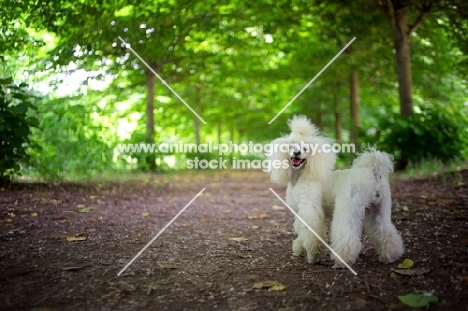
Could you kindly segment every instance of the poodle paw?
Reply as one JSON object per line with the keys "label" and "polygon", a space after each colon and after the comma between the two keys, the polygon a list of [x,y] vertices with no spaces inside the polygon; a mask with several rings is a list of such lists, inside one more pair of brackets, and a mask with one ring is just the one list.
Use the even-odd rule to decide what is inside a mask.
{"label": "poodle paw", "polygon": [[314,254],[307,254],[308,262],[308,263],[312,264],[316,264],[316,263],[320,262],[321,258],[321,254],[320,253],[316,253]]}
{"label": "poodle paw", "polygon": [[380,256],[380,261],[386,264],[392,263],[401,258],[402,253],[398,253],[394,254],[384,254]]}
{"label": "poodle paw", "polygon": [[337,263],[336,263],[331,267],[334,269],[343,269],[347,267],[341,262]]}
{"label": "poodle paw", "polygon": [[298,238],[296,238],[293,242],[292,249],[294,257],[295,256],[300,256],[302,254],[303,250],[303,245],[302,241]]}

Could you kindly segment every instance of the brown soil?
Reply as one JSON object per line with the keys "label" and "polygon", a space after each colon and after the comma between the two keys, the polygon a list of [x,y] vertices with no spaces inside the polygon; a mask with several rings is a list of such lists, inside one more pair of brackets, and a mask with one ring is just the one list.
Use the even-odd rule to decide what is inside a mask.
{"label": "brown soil", "polygon": [[[284,197],[285,187],[268,183],[267,175],[261,172],[222,171],[172,176],[154,175],[148,182],[131,182],[108,184],[14,184],[1,187],[0,195],[0,310],[286,310],[406,310],[410,308],[398,300],[399,295],[426,293],[438,297],[439,303],[430,305],[429,310],[468,310],[468,171],[424,180],[393,181],[394,209],[393,218],[404,239],[406,250],[404,257],[413,260],[417,269],[430,269],[420,276],[405,276],[392,273],[399,263],[385,264],[378,262],[376,254],[364,236],[365,246],[358,262],[352,267],[359,273],[355,277],[348,269],[332,270],[327,253],[320,264],[310,265],[304,257],[293,257],[291,250],[293,217],[267,188],[272,187]],[[162,233],[121,275],[116,276],[126,265],[202,188],[207,188],[169,228]],[[267,283],[258,284],[267,281],[276,281],[277,287]],[[71,237],[79,241],[67,241]]]}

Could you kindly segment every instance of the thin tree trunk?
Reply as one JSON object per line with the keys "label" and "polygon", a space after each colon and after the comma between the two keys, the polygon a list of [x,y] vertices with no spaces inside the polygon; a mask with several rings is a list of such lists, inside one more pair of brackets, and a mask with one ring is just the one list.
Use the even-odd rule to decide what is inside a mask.
{"label": "thin tree trunk", "polygon": [[337,111],[335,113],[335,127],[336,139],[337,141],[341,141],[342,131],[341,113]]}
{"label": "thin tree trunk", "polygon": [[[197,145],[200,145],[200,119],[199,121],[198,117],[194,116],[194,127],[195,141]],[[198,84],[195,88],[196,93],[195,94],[195,102],[197,107],[201,106],[199,105],[201,100],[200,95],[200,90],[201,86],[199,85]]]}
{"label": "thin tree trunk", "polygon": [[357,131],[360,126],[360,120],[359,107],[360,103],[359,94],[359,88],[358,71],[354,70],[351,74],[350,81],[350,93],[351,115],[351,123],[350,138],[351,142],[358,143],[358,135]]}
{"label": "thin tree trunk", "polygon": [[416,20],[413,25],[408,25],[408,8],[406,2],[399,0],[388,0],[384,6],[391,23],[394,41],[394,46],[396,53],[396,65],[399,88],[400,114],[407,117],[413,113],[413,106],[412,89],[413,85],[411,69],[410,54],[410,41],[412,33],[421,25],[426,15],[429,14],[431,7],[431,3],[425,3],[422,7]]}
{"label": "thin tree trunk", "polygon": [[412,115],[413,111],[412,86],[413,84],[412,79],[410,57],[410,39],[408,31],[407,8],[403,7],[395,11],[396,34],[394,31],[394,42],[396,54],[397,73],[399,86],[400,114],[404,116]]}
{"label": "thin tree trunk", "polygon": [[333,96],[335,111],[335,126],[336,140],[340,142],[342,135],[342,129],[341,114],[339,111],[339,102],[337,93],[338,91],[338,83],[334,84],[333,83],[333,88],[332,86],[334,97]]}
{"label": "thin tree trunk", "polygon": [[196,145],[200,145],[200,124],[199,120],[195,115],[194,120],[194,125],[195,141]]}
{"label": "thin tree trunk", "polygon": [[322,98],[320,97],[319,96],[316,100],[316,107],[317,105],[316,112],[315,123],[318,128],[322,128]]}
{"label": "thin tree trunk", "polygon": [[[154,144],[155,131],[154,112],[155,87],[156,77],[150,70],[146,70],[146,86],[147,90],[146,99],[146,144]],[[153,171],[157,168],[156,167],[155,154],[146,154],[146,165],[148,170]]]}

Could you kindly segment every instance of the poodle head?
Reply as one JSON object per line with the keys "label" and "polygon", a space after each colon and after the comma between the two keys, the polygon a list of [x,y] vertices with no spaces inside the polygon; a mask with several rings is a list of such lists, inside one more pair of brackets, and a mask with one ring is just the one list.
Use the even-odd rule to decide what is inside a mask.
{"label": "poodle head", "polygon": [[267,153],[271,168],[270,175],[271,181],[277,183],[284,183],[290,181],[292,174],[292,170],[300,170],[301,175],[306,179],[313,180],[321,180],[333,169],[336,161],[336,154],[330,151],[331,148],[323,148],[327,145],[331,146],[334,141],[321,136],[315,125],[308,119],[304,116],[294,116],[292,120],[289,120],[288,124],[291,131],[290,134],[275,140],[270,143],[269,153]]}
{"label": "poodle head", "polygon": [[292,169],[298,169],[302,168],[304,164],[306,164],[308,156],[310,155],[311,151],[311,146],[303,142],[302,140],[301,142],[294,143],[290,143],[288,147],[289,148],[289,152],[288,152],[290,163],[292,167]]}

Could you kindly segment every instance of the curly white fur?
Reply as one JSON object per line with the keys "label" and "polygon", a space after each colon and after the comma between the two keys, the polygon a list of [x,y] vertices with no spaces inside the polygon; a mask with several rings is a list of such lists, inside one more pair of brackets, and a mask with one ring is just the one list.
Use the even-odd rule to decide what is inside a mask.
{"label": "curly white fur", "polygon": [[[393,160],[390,155],[370,148],[356,158],[351,169],[333,171],[336,158],[336,154],[320,152],[292,147],[287,153],[285,148],[276,148],[269,160],[279,160],[292,159],[289,167],[273,168],[270,174],[272,182],[281,183],[288,182],[286,201],[323,239],[326,234],[325,218],[333,216],[331,228],[331,247],[349,264],[355,263],[361,250],[361,238],[363,225],[382,262],[388,263],[397,260],[404,252],[403,242],[391,220],[391,195],[388,177],[393,171]],[[316,127],[305,116],[296,116],[288,123],[292,134],[272,141],[272,145],[287,144],[293,146],[299,144],[314,146],[332,143],[330,139],[320,136]],[[313,263],[320,259],[321,246],[318,240],[297,218],[294,223],[294,228],[298,236],[292,245],[294,255],[299,255],[305,250],[309,262]],[[341,261],[332,255],[336,267],[344,267]]]}

